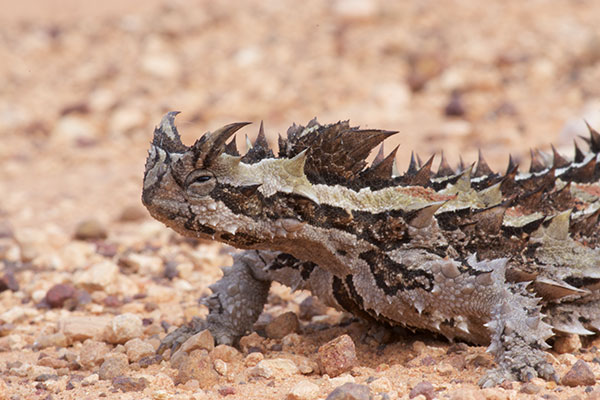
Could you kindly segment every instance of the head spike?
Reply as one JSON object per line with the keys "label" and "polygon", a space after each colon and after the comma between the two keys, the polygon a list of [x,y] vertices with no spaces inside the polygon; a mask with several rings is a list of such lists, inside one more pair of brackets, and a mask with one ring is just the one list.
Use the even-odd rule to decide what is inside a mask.
{"label": "head spike", "polygon": [[534,210],[538,210],[545,192],[545,185],[541,185],[541,186],[534,190],[530,192],[524,193],[519,199],[519,205],[523,206],[524,208]]}
{"label": "head spike", "polygon": [[531,162],[529,172],[531,173],[535,173],[543,171],[546,168],[541,159],[537,151],[537,150],[530,149]]}
{"label": "head spike", "polygon": [[274,158],[274,155],[268,144],[264,130],[264,125],[262,121],[261,122],[258,134],[254,142],[243,157],[242,160],[245,163],[252,164],[258,162],[263,159],[270,158]]}
{"label": "head spike", "polygon": [[433,162],[435,155],[432,155],[418,170],[415,174],[410,181],[411,185],[422,186],[426,186],[430,183],[431,173],[431,166]]}
{"label": "head spike", "polygon": [[600,134],[596,130],[591,127],[587,121],[584,121],[587,127],[590,134],[590,138],[589,140],[590,146],[590,150],[595,153],[600,153]]}
{"label": "head spike", "polygon": [[447,201],[442,201],[438,202],[431,203],[426,206],[411,213],[412,215],[408,217],[408,224],[413,227],[418,228],[424,228],[430,225],[433,220],[434,215],[437,210],[441,208]]}
{"label": "head spike", "polygon": [[483,202],[486,206],[489,206],[497,204],[501,202],[503,198],[501,188],[502,180],[478,192],[478,196]]}
{"label": "head spike", "polygon": [[555,145],[551,145],[552,150],[553,154],[553,166],[556,168],[562,168],[566,167],[571,164],[570,163],[570,162],[566,160],[563,156],[560,155],[554,146]]}
{"label": "head spike", "polygon": [[375,166],[381,163],[384,159],[384,143],[382,143],[377,154],[372,163],[372,166]]}
{"label": "head spike", "polygon": [[411,156],[409,166],[407,172],[406,170],[406,175],[409,176],[415,176],[418,170],[417,163],[415,159],[415,156],[413,151],[411,151]]}
{"label": "head spike", "polygon": [[569,233],[570,217],[573,210],[569,209],[550,218],[549,223],[545,230],[546,234],[550,237],[556,240],[567,240]]}
{"label": "head spike", "polygon": [[163,116],[159,125],[155,127],[153,140],[152,144],[163,149],[169,153],[182,153],[186,151],[187,147],[182,142],[179,134],[175,126],[174,121],[175,117],[181,112],[177,111],[171,111]]}
{"label": "head spike", "polygon": [[258,134],[253,145],[253,147],[255,147],[259,146],[265,148],[269,148],[268,144],[264,130],[264,124],[262,120],[261,121]]}
{"label": "head spike", "polygon": [[515,184],[515,179],[518,169],[518,163],[517,165],[509,154],[509,162],[506,174],[504,176],[501,181],[500,187],[501,193],[511,193],[513,188]]}
{"label": "head spike", "polygon": [[454,171],[450,166],[446,158],[445,158],[443,150],[441,152],[441,161],[439,166],[438,171],[435,176],[436,177],[444,177],[454,175]]}
{"label": "head spike", "polygon": [[299,153],[291,159],[285,159],[281,160],[283,163],[283,168],[292,176],[300,178],[304,176],[304,168],[305,164],[308,154],[308,148]]}
{"label": "head spike", "polygon": [[287,151],[286,146],[287,148],[287,140],[280,134],[282,133],[278,133],[278,141],[279,157],[281,157],[285,155]]}
{"label": "head spike", "polygon": [[478,152],[478,160],[476,168],[474,175],[474,177],[477,177],[488,176],[493,174],[493,172],[488,165],[483,156],[481,149],[479,149]]}
{"label": "head spike", "polygon": [[535,293],[548,301],[553,301],[571,295],[583,295],[589,293],[589,291],[575,287],[562,280],[555,280],[545,276],[537,276],[533,284],[535,288]]}
{"label": "head spike", "polygon": [[394,161],[392,165],[392,176],[393,178],[397,177],[401,175],[398,169],[397,163],[395,158],[394,157]]}
{"label": "head spike", "polygon": [[514,171],[518,168],[518,164],[516,163],[515,162],[511,154],[509,154],[509,161],[505,176],[506,175],[508,175]]}
{"label": "head spike", "polygon": [[587,236],[593,235],[598,223],[600,215],[600,205],[596,210],[585,214],[574,221],[572,221],[570,228],[570,232],[580,235]]}
{"label": "head spike", "polygon": [[422,168],[423,164],[423,163],[419,155],[417,154],[419,153],[415,153],[417,163],[417,167],[420,169]]}
{"label": "head spike", "polygon": [[398,133],[397,131],[375,130],[362,130],[354,128],[350,128],[345,132],[341,132],[341,142],[344,148],[342,153],[347,153],[348,157],[357,160],[364,160],[372,150],[374,148],[386,139],[391,136]]}
{"label": "head spike", "polygon": [[372,166],[366,170],[361,174],[361,178],[368,183],[368,181],[373,179],[382,180],[387,180],[392,177],[395,160],[397,151],[400,146],[396,146],[389,155],[375,165],[375,161]]}
{"label": "head spike", "polygon": [[491,234],[496,234],[500,232],[505,213],[510,206],[515,197],[513,196],[500,204],[480,210],[474,214],[474,218],[477,222],[477,227],[486,233]]}
{"label": "head spike", "polygon": [[459,160],[458,169],[457,173],[460,173],[464,171],[465,169],[465,164],[462,158],[462,155],[459,155]]}
{"label": "head spike", "polygon": [[225,149],[225,142],[237,131],[251,122],[239,122],[226,125],[216,131],[211,133],[209,132],[204,135],[194,144],[192,148],[199,161],[201,161],[204,167],[211,165],[217,157],[223,153]]}
{"label": "head spike", "polygon": [[589,182],[593,180],[595,174],[597,159],[596,161],[596,157],[591,157],[587,163],[571,171],[571,175],[575,181],[580,182]]}
{"label": "head spike", "polygon": [[574,144],[575,154],[574,159],[575,163],[581,163],[585,159],[585,155],[584,154],[578,146],[576,141],[574,139]]}
{"label": "head spike", "polygon": [[463,169],[461,173],[459,178],[454,185],[454,186],[458,192],[468,192],[471,188],[471,180],[473,169],[475,163],[473,163],[468,167]]}
{"label": "head spike", "polygon": [[421,165],[419,170],[417,173],[418,176],[422,176],[421,175],[429,181],[429,180],[431,176],[431,169],[435,155],[434,153],[424,164],[418,163]]}
{"label": "head spike", "polygon": [[226,144],[224,152],[229,155],[236,156],[240,156],[239,152],[237,148],[236,139],[235,135],[228,144]]}

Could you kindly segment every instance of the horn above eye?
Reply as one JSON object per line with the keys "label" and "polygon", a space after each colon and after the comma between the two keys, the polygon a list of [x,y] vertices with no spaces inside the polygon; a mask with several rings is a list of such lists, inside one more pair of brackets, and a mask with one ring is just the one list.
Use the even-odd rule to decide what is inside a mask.
{"label": "horn above eye", "polygon": [[195,153],[198,160],[201,160],[202,164],[198,164],[196,165],[206,167],[211,165],[215,159],[225,151],[225,147],[226,141],[237,131],[250,123],[248,122],[239,122],[235,123],[229,124],[221,128],[214,132],[209,132],[202,136],[192,147],[192,148]]}

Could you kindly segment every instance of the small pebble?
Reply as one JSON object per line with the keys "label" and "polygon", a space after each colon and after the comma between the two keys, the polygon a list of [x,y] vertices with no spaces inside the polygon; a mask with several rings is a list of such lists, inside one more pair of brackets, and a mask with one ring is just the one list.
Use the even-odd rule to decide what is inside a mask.
{"label": "small pebble", "polygon": [[586,362],[582,360],[578,360],[565,375],[561,378],[561,384],[572,387],[579,386],[591,386],[595,384],[595,378],[594,374]]}
{"label": "small pebble", "polygon": [[145,368],[151,365],[157,364],[161,362],[163,359],[161,355],[159,354],[155,354],[153,355],[141,358],[138,362],[138,363],[141,368]]}
{"label": "small pebble", "polygon": [[371,398],[370,390],[368,386],[359,384],[351,383],[346,383],[334,389],[326,398],[326,400],[370,400]]}
{"label": "small pebble", "polygon": [[311,320],[314,316],[326,314],[327,308],[317,297],[313,296],[309,296],[301,302],[299,306],[299,318],[303,320]]}
{"label": "small pebble", "polygon": [[199,349],[203,349],[209,352],[214,349],[214,339],[212,335],[209,330],[204,330],[197,333],[192,336],[183,343],[179,351],[181,351],[189,354],[193,351]]}
{"label": "small pebble", "polygon": [[221,396],[225,396],[232,395],[236,393],[235,388],[234,388],[230,386],[226,386],[218,389],[218,392]]}
{"label": "small pebble", "polygon": [[250,334],[242,337],[239,342],[241,350],[245,353],[249,353],[251,348],[257,349],[262,352],[264,352],[264,338],[263,338],[255,332],[253,332]]}
{"label": "small pebble", "polygon": [[202,389],[208,389],[218,382],[218,378],[219,376],[213,367],[213,364],[205,350],[195,350],[189,355],[183,354],[182,358],[179,362],[177,368],[178,372],[175,378],[175,384],[183,384],[191,379],[195,379],[199,382]]}
{"label": "small pebble", "polygon": [[94,384],[99,381],[99,375],[96,373],[94,373],[86,377],[81,380],[81,385],[84,386],[89,386]]}
{"label": "small pebble", "polygon": [[567,335],[561,335],[554,338],[553,350],[560,354],[570,353],[574,353],[580,350],[582,347],[580,336],[575,334],[569,334]]}
{"label": "small pebble", "polygon": [[67,338],[63,332],[57,332],[57,333],[46,335],[39,336],[34,343],[34,349],[38,350],[43,349],[49,347],[66,347],[68,344]]}
{"label": "small pebble", "polygon": [[58,377],[58,375],[54,374],[41,374],[39,375],[34,377],[34,380],[38,382],[44,382],[51,379],[57,379]]}
{"label": "small pebble", "polygon": [[266,359],[261,361],[254,367],[248,370],[249,375],[257,377],[270,378],[275,377],[288,377],[299,372],[298,368],[292,360],[280,358],[274,359]]}
{"label": "small pebble", "polygon": [[61,308],[67,299],[72,298],[75,294],[75,289],[72,285],[66,284],[58,284],[51,287],[46,294],[45,299],[46,303],[52,308]]}
{"label": "small pebble", "polygon": [[148,212],[140,205],[135,204],[131,204],[124,207],[118,219],[122,222],[133,222],[141,220],[148,216]]}
{"label": "small pebble", "polygon": [[319,392],[319,386],[315,384],[308,380],[302,380],[293,386],[291,390],[287,393],[287,400],[310,400],[316,398]]}
{"label": "small pebble", "polygon": [[436,368],[437,372],[442,376],[448,376],[452,375],[455,371],[455,368],[451,365],[445,362],[441,362]]}
{"label": "small pebble", "polygon": [[228,368],[227,363],[222,360],[218,359],[217,359],[213,361],[213,366],[215,370],[218,373],[222,376],[226,376]]}
{"label": "small pebble", "polygon": [[57,370],[64,368],[67,368],[69,363],[65,360],[56,358],[57,357],[45,357],[38,360],[37,364],[41,366],[44,366],[53,368]]}
{"label": "small pebble", "polygon": [[541,388],[541,387],[535,384],[530,382],[527,382],[522,384],[520,390],[518,390],[522,393],[529,394],[536,394],[540,392]]}
{"label": "small pebble", "polygon": [[82,366],[86,369],[91,369],[100,364],[104,362],[105,356],[110,352],[110,346],[106,343],[90,339],[84,341],[79,354],[79,361]]}
{"label": "small pebble", "polygon": [[148,383],[148,381],[144,378],[133,378],[125,376],[118,376],[112,379],[112,385],[115,389],[120,390],[123,392],[141,391],[145,389]]}
{"label": "small pebble", "polygon": [[369,386],[373,392],[378,393],[384,393],[391,392],[392,390],[392,384],[390,381],[387,377],[383,377],[376,379],[369,383]]}
{"label": "small pebble", "polygon": [[142,320],[138,315],[130,313],[125,313],[114,317],[111,325],[111,329],[107,339],[111,344],[124,344],[129,340],[143,335],[143,325]]}
{"label": "small pebble", "polygon": [[222,360],[226,362],[232,362],[241,358],[240,352],[235,348],[231,346],[221,344],[216,346],[210,354],[212,360],[218,359]]}
{"label": "small pebble", "polygon": [[433,386],[430,382],[426,381],[422,381],[412,388],[409,393],[409,398],[411,399],[416,397],[422,394],[427,400],[431,400],[435,398],[435,391]]}
{"label": "small pebble", "polygon": [[427,347],[424,342],[418,340],[414,342],[413,341],[412,347],[413,351],[414,351],[419,355],[424,352],[427,348]]}
{"label": "small pebble", "polygon": [[144,341],[138,338],[134,338],[125,343],[125,349],[130,362],[137,362],[143,358],[153,356],[155,352],[154,348],[151,344]]}
{"label": "small pebble", "polygon": [[358,364],[355,350],[355,346],[350,336],[344,334],[321,346],[318,351],[318,359],[322,371],[332,377],[334,377],[350,370]]}
{"label": "small pebble", "polygon": [[163,388],[161,389],[171,390],[175,388],[175,385],[172,378],[170,376],[163,372],[159,372],[152,376],[151,377],[151,382],[153,386]]}
{"label": "small pebble", "polygon": [[14,273],[12,269],[7,269],[5,273],[0,277],[0,292],[7,290],[9,290],[15,292],[19,290],[19,284],[15,277]]}
{"label": "small pebble", "polygon": [[98,374],[101,380],[111,380],[116,377],[123,375],[126,371],[128,366],[127,357],[125,354],[113,354],[107,357],[100,367]]}
{"label": "small pebble", "polygon": [[270,322],[266,325],[265,330],[268,337],[274,339],[280,339],[291,333],[297,332],[299,328],[299,323],[298,318],[295,313],[291,312],[285,312],[275,318]]}
{"label": "small pebble", "polygon": [[81,287],[91,292],[96,291],[106,291],[119,277],[119,268],[113,261],[106,259],[89,266],[89,267],[74,274],[73,278],[73,282],[76,286]]}
{"label": "small pebble", "polygon": [[452,117],[460,117],[464,116],[465,112],[464,104],[463,103],[461,94],[457,91],[453,91],[450,99],[448,103],[444,109],[444,115]]}
{"label": "small pebble", "polygon": [[80,240],[97,240],[104,239],[108,236],[105,226],[95,219],[89,219],[80,222],[75,229],[74,238]]}
{"label": "small pebble", "polygon": [[253,367],[257,365],[258,363],[264,359],[264,355],[262,353],[258,352],[254,352],[247,355],[244,361],[244,365],[247,367]]}

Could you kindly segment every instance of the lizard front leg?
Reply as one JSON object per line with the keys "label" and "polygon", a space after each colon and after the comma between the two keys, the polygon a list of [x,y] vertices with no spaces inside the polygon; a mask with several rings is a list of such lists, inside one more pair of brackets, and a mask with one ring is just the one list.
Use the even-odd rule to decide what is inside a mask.
{"label": "lizard front leg", "polygon": [[214,293],[202,301],[209,309],[209,314],[205,320],[195,318],[187,325],[181,327],[172,332],[163,339],[158,350],[160,354],[170,347],[172,352],[193,335],[205,329],[210,331],[218,344],[234,344],[242,336],[251,329],[262,311],[267,298],[271,282],[261,271],[265,269],[265,263],[257,251],[245,251],[235,254],[232,266],[223,268],[223,277],[209,287]]}

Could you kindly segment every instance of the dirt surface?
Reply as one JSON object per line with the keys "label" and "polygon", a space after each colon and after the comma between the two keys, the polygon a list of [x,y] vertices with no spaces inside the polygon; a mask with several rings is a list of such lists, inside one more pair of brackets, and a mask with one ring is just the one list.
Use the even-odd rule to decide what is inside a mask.
{"label": "dirt surface", "polygon": [[[264,121],[271,143],[293,122],[304,123],[317,116],[322,123],[346,119],[357,125],[401,131],[386,144],[388,151],[399,143],[398,164],[405,167],[413,149],[424,159],[443,150],[451,164],[475,162],[480,148],[493,169],[504,169],[510,152],[527,169],[529,148],[550,149],[550,144],[571,157],[574,138],[586,133],[583,119],[600,128],[600,3],[595,1],[510,1],[487,3],[466,0],[385,2],[376,0],[318,1],[99,1],[1,1],[0,23],[0,263],[0,399],[217,399],[325,398],[335,387],[349,381],[368,386],[374,399],[419,398],[599,398],[600,390],[588,382],[575,388],[535,379],[531,384],[509,383],[499,388],[479,390],[476,382],[493,362],[482,347],[457,346],[432,336],[397,334],[393,340],[343,314],[313,306],[316,315],[304,315],[299,304],[309,296],[276,286],[257,326],[260,335],[247,338],[252,345],[242,349],[198,350],[188,358],[209,365],[187,381],[168,360],[153,359],[147,354],[169,330],[207,312],[196,300],[210,292],[207,286],[221,276],[218,266],[230,264],[230,248],[183,239],[151,219],[140,204],[142,172],[152,130],[166,110],[183,111],[176,121],[186,143],[191,143],[204,132],[234,121]],[[347,332],[356,345],[357,366],[338,377],[327,376],[317,362],[317,348]],[[573,354],[548,353],[561,378],[579,360],[584,360],[597,378],[600,371],[594,340],[585,341],[582,350],[575,339]],[[297,332],[278,339],[264,337],[269,321],[288,310],[301,317]],[[256,370],[259,358],[291,360],[297,368],[273,368],[272,374]],[[253,140],[258,124],[238,134],[238,147],[245,148],[244,132]],[[297,388],[313,389],[308,395]]]}

